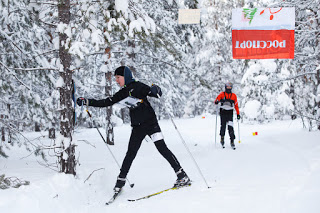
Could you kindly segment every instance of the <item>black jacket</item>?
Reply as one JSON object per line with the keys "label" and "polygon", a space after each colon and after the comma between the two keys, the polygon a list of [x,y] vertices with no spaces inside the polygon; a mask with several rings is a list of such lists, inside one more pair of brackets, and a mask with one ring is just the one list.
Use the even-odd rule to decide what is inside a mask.
{"label": "black jacket", "polygon": [[110,106],[124,99],[129,96],[132,96],[143,100],[143,103],[136,107],[130,110],[131,125],[134,126],[157,123],[156,115],[147,98],[147,96],[155,97],[150,92],[150,87],[147,85],[138,81],[134,81],[125,86],[111,97],[102,100],[88,99],[89,103],[89,106],[100,107],[105,107]]}

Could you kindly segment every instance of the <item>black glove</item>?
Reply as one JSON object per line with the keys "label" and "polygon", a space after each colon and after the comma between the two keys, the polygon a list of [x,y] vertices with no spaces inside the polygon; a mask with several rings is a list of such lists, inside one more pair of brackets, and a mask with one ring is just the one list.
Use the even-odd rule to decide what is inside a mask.
{"label": "black glove", "polygon": [[237,115],[237,119],[239,120],[240,119],[240,115]]}
{"label": "black glove", "polygon": [[77,101],[76,101],[79,106],[86,105],[87,105],[88,101],[88,100],[82,97],[77,98]]}
{"label": "black glove", "polygon": [[216,106],[219,102],[217,99],[215,102]]}
{"label": "black glove", "polygon": [[153,96],[158,97],[159,94],[160,98],[162,96],[162,92],[160,87],[156,85],[152,85],[150,89],[150,91]]}

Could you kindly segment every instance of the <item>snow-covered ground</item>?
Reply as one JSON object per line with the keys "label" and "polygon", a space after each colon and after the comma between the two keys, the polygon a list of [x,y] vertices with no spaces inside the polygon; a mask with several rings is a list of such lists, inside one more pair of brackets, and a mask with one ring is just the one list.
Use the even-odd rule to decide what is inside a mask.
{"label": "snow-covered ground", "polygon": [[[127,183],[121,196],[110,206],[104,205],[111,195],[119,169],[99,135],[96,129],[77,129],[74,137],[77,142],[77,155],[81,164],[77,168],[77,176],[61,174],[39,165],[36,158],[32,156],[25,158],[28,154],[23,148],[15,147],[8,151],[10,158],[0,160],[0,173],[31,181],[30,185],[0,191],[0,213],[48,213],[115,212],[120,213],[131,212],[147,213],[168,212],[183,213],[192,212],[205,213],[209,212],[226,213],[303,213],[320,213],[320,131],[309,132],[303,128],[299,120],[276,121],[268,124],[240,124],[241,138],[241,143],[236,139],[237,150],[231,150],[228,139],[226,149],[220,148],[218,136],[216,146],[214,138],[216,117],[211,115],[206,115],[188,119],[174,119],[192,154],[199,166],[210,188],[208,189],[202,177],[172,124],[170,120],[159,121],[167,144],[193,181],[193,186],[169,192],[147,199],[129,203],[127,199],[137,198],[171,187],[175,181],[176,177],[170,166],[158,153],[152,142],[144,141],[127,178],[136,185],[131,189]],[[131,130],[130,125],[123,125],[115,128],[115,146],[109,146],[120,164],[124,158]],[[38,137],[39,133],[30,133],[26,135],[31,139]],[[235,121],[236,136],[238,137],[238,125]],[[258,132],[258,136],[253,136],[253,132]],[[56,159],[48,157],[52,162]]]}

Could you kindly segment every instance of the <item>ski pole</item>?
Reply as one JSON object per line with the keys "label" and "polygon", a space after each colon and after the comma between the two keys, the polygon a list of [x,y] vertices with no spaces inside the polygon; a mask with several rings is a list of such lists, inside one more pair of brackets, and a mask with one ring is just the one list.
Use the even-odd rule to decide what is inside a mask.
{"label": "ski pole", "polygon": [[215,148],[216,146],[216,138],[217,128],[217,124],[218,110],[218,106],[217,104],[216,111],[216,124],[215,128],[216,126],[215,131]]}
{"label": "ski pole", "polygon": [[[212,188],[207,184],[207,182],[198,165],[189,149],[181,134],[176,125],[174,121],[173,120],[172,116],[167,111],[165,107],[165,112],[169,115],[170,119],[176,130],[177,131],[180,138],[186,149],[191,157],[197,168],[204,181],[208,188]],[[160,100],[160,97],[158,93],[157,95]]]}
{"label": "ski pole", "polygon": [[240,137],[240,129],[239,125],[240,121],[238,119],[238,132],[239,142],[238,140],[239,144],[241,142]]}
{"label": "ski pole", "polygon": [[[94,121],[89,111],[88,110],[87,108],[86,111],[88,114],[90,118],[93,123],[94,127],[96,128],[102,139],[107,146],[108,149],[117,165],[118,165],[119,169],[121,169],[120,164],[119,164],[111,150],[107,144],[107,143],[100,131],[97,126],[96,126]],[[128,182],[131,188],[135,187],[134,186],[134,182],[132,185],[130,182],[128,178],[125,179],[128,181]]]}

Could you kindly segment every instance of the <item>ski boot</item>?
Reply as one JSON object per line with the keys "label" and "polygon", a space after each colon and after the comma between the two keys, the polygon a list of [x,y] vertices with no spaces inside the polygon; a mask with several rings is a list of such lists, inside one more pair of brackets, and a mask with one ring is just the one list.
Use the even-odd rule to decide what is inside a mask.
{"label": "ski boot", "polygon": [[221,138],[220,142],[222,146],[222,148],[225,148],[224,143],[224,136],[221,136]]}
{"label": "ski boot", "polygon": [[231,147],[234,151],[236,148],[234,143],[234,139],[232,139],[230,143],[231,145]]}
{"label": "ski boot", "polygon": [[173,187],[181,187],[189,185],[191,185],[191,181],[189,177],[187,175],[182,168],[177,172],[176,171],[177,177],[177,179]]}
{"label": "ski boot", "polygon": [[116,184],[113,190],[114,190],[115,193],[120,193],[120,190],[121,192],[123,186],[125,185],[126,180],[127,179],[118,177],[117,180]]}

